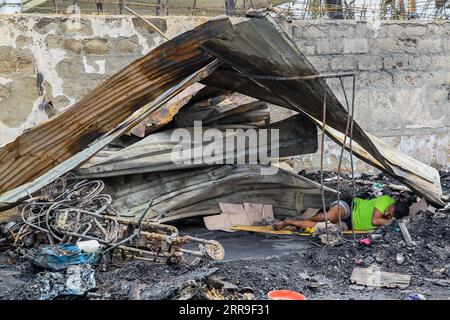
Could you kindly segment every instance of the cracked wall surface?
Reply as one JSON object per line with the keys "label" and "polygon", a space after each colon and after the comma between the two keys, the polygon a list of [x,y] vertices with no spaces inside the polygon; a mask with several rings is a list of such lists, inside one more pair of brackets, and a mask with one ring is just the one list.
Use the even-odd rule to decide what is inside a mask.
{"label": "cracked wall surface", "polygon": [[[387,21],[375,23],[347,21],[305,21],[281,22],[283,27],[319,71],[325,73],[354,71],[356,76],[355,118],[364,129],[381,137],[403,152],[439,169],[449,169],[450,85],[450,22],[409,22]],[[45,94],[59,112],[74,103],[108,77],[162,43],[164,39],[140,19],[132,16],[56,15],[21,14],[17,15],[0,15],[0,118],[0,145],[10,141],[24,130],[48,118],[38,106],[42,99],[39,95],[36,75],[39,71],[43,75]],[[206,21],[207,17],[146,17],[170,38]],[[296,157],[291,161],[296,169],[318,169],[319,154]],[[327,141],[326,146],[326,169],[336,169],[340,150],[333,142]],[[345,102],[338,80],[327,80],[341,102]],[[286,116],[289,112],[272,107],[272,119],[277,120]],[[359,172],[372,171],[369,167],[357,160],[356,167]],[[348,156],[343,161],[344,169],[348,171],[350,163]],[[351,94],[351,80],[346,80],[347,93]]]}

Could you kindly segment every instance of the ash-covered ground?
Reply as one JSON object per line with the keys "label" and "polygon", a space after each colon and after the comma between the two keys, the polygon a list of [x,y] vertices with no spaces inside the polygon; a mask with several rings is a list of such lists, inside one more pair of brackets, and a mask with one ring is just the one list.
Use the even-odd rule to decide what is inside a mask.
{"label": "ash-covered ground", "polygon": [[[309,299],[404,299],[417,293],[428,299],[450,299],[450,219],[447,210],[433,210],[420,213],[406,225],[415,244],[406,245],[396,220],[375,232],[381,236],[368,246],[353,241],[352,236],[346,236],[346,242],[337,246],[323,246],[318,239],[312,238],[307,239],[308,244],[291,251],[277,254],[219,262],[203,262],[198,265],[190,267],[153,262],[132,262],[121,268],[103,270],[100,266],[95,271],[96,287],[78,299],[267,299],[267,292],[274,289],[291,289],[302,293]],[[2,252],[0,256],[0,299],[39,299],[42,295],[42,275],[46,272],[31,265],[25,257],[20,257],[15,253]],[[354,267],[370,267],[377,267],[382,271],[412,275],[411,282],[407,289],[391,288],[372,288],[351,284],[350,277]],[[383,193],[387,193],[407,201],[414,201],[415,196],[407,192],[385,189]],[[371,183],[358,184],[357,195],[371,195],[375,192]],[[380,176],[376,177],[359,177],[367,181],[381,181],[384,189],[389,184],[399,183]],[[450,190],[448,173],[443,173],[442,180],[444,195]],[[284,236],[263,235],[264,242]],[[352,192],[346,181],[341,188],[345,192]],[[336,181],[332,179],[326,184],[333,187]],[[56,298],[73,299],[73,296],[61,296]],[[316,174],[308,177],[317,180],[320,176]],[[333,174],[327,173],[327,179],[332,178]],[[358,240],[367,235],[357,235]],[[235,235],[236,241],[240,238]]]}
{"label": "ash-covered ground", "polygon": [[[369,246],[353,243],[351,236],[342,246],[332,246],[313,245],[300,251],[280,256],[211,263],[194,269],[156,265],[151,266],[146,263],[136,263],[110,273],[99,274],[101,294],[108,293],[108,298],[127,299],[139,282],[142,298],[178,298],[185,297],[203,299],[211,288],[207,281],[199,279],[210,273],[215,277],[237,286],[231,290],[221,290],[221,294],[226,298],[244,299],[246,293],[253,293],[255,299],[266,299],[268,291],[275,289],[287,289],[299,291],[309,299],[404,299],[412,293],[418,293],[429,299],[450,299],[450,283],[446,283],[450,277],[450,219],[448,215],[427,212],[416,217],[408,227],[416,245],[408,247],[404,241],[396,222],[377,231],[382,237]],[[354,267],[361,266],[361,260],[363,266],[377,265],[383,271],[412,275],[411,284],[407,289],[390,289],[386,288],[374,289],[353,285],[350,281],[350,276]],[[404,260],[400,265],[397,256],[402,256]]]}
{"label": "ash-covered ground", "polygon": [[[409,226],[410,233],[416,245],[411,247],[407,247],[395,223],[376,231],[383,237],[369,246],[354,243],[350,237],[345,244],[338,246],[313,246],[299,252],[282,257],[226,263],[220,269],[218,273],[223,279],[240,285],[256,288],[256,296],[263,299],[268,291],[274,289],[287,289],[296,290],[303,293],[310,299],[363,299],[377,299],[384,298],[403,299],[410,293],[419,293],[434,299],[450,299],[450,287],[432,280],[449,279],[450,275],[450,220],[448,215],[438,215],[427,212],[418,216]],[[353,268],[358,266],[362,262],[363,266],[378,265],[382,271],[393,272],[412,275],[411,286],[407,290],[393,289],[371,289],[351,285],[350,278]],[[405,261],[401,264],[397,263],[397,255],[403,256]]]}

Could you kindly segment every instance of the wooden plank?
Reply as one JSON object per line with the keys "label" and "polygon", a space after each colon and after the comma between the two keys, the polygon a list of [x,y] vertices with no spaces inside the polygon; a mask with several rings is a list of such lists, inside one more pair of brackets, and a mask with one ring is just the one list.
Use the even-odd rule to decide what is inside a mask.
{"label": "wooden plank", "polygon": [[408,230],[406,226],[405,221],[399,221],[398,223],[402,234],[405,241],[407,245],[411,245],[414,244],[414,243]]}
{"label": "wooden plank", "polygon": [[403,274],[386,272],[378,270],[375,268],[354,268],[351,277],[351,282],[356,284],[368,286],[373,287],[382,287],[393,288],[397,287],[401,288],[405,288],[409,286],[411,280],[411,276]]}

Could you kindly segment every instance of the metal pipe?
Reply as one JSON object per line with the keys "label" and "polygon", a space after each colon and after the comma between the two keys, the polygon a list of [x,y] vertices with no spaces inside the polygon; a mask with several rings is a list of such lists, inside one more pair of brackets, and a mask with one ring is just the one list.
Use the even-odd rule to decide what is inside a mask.
{"label": "metal pipe", "polygon": [[243,73],[239,73],[236,75],[240,76],[247,77],[259,80],[267,80],[282,81],[299,80],[303,80],[308,81],[306,80],[323,79],[330,78],[349,77],[353,77],[356,75],[353,73],[348,72],[350,73],[341,73],[319,74],[315,75],[297,76],[288,77],[276,76],[258,75],[254,75]]}
{"label": "metal pipe", "polygon": [[192,10],[191,15],[196,15],[196,2],[198,1],[194,0]]}
{"label": "metal pipe", "polygon": [[351,171],[352,177],[353,199],[352,203],[351,204],[350,212],[352,225],[352,235],[355,242],[356,242],[356,237],[354,227],[353,210],[354,204],[354,200],[356,196],[356,188],[354,172],[353,155],[352,145],[353,137],[354,112],[355,98],[355,84],[356,80],[354,75],[353,77],[352,88],[352,95],[351,116],[350,137],[350,146],[349,144],[350,152]]}
{"label": "metal pipe", "polygon": [[165,12],[165,16],[168,16],[169,14],[169,7],[168,9],[169,4],[169,0],[165,0],[165,6],[164,4]]}
{"label": "metal pipe", "polygon": [[[342,78],[339,78],[341,86],[343,91],[346,104],[347,114],[347,119],[345,133],[340,155],[338,164],[337,181],[337,196],[338,206],[340,202],[340,180],[341,176],[340,175],[342,162],[343,154],[345,147],[350,124],[350,120],[349,105],[347,96],[344,84]],[[338,214],[339,220],[339,226],[342,226],[341,225],[341,218],[340,214]],[[343,237],[343,231],[341,227],[340,227],[341,233],[342,239]],[[353,203],[353,198],[352,201]]]}
{"label": "metal pipe", "polygon": [[153,24],[137,13],[126,6],[122,4],[122,7],[126,10],[128,11],[142,20],[150,26],[162,36],[167,40],[169,40],[169,38],[160,30]]}
{"label": "metal pipe", "polygon": [[324,150],[325,127],[326,125],[326,113],[327,109],[326,106],[327,92],[326,79],[323,86],[324,90],[323,95],[323,108],[322,113],[323,111],[322,127],[321,148],[321,155],[320,164],[321,172],[320,176],[321,180],[321,185],[320,187],[322,203],[324,213],[325,221],[326,233],[327,243],[329,243],[329,237],[328,226],[327,213],[325,201],[324,186],[323,166]]}

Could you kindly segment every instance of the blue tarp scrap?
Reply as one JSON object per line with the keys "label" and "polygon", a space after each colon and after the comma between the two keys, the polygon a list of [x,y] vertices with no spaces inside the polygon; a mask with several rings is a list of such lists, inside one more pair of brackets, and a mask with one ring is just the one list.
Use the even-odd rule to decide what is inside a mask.
{"label": "blue tarp scrap", "polygon": [[45,245],[39,247],[38,251],[33,255],[31,260],[34,265],[53,271],[59,271],[66,270],[68,266],[73,265],[86,264],[94,264],[99,261],[100,255],[99,253],[86,253],[80,250],[78,246],[74,245],[59,244],[55,246]]}

